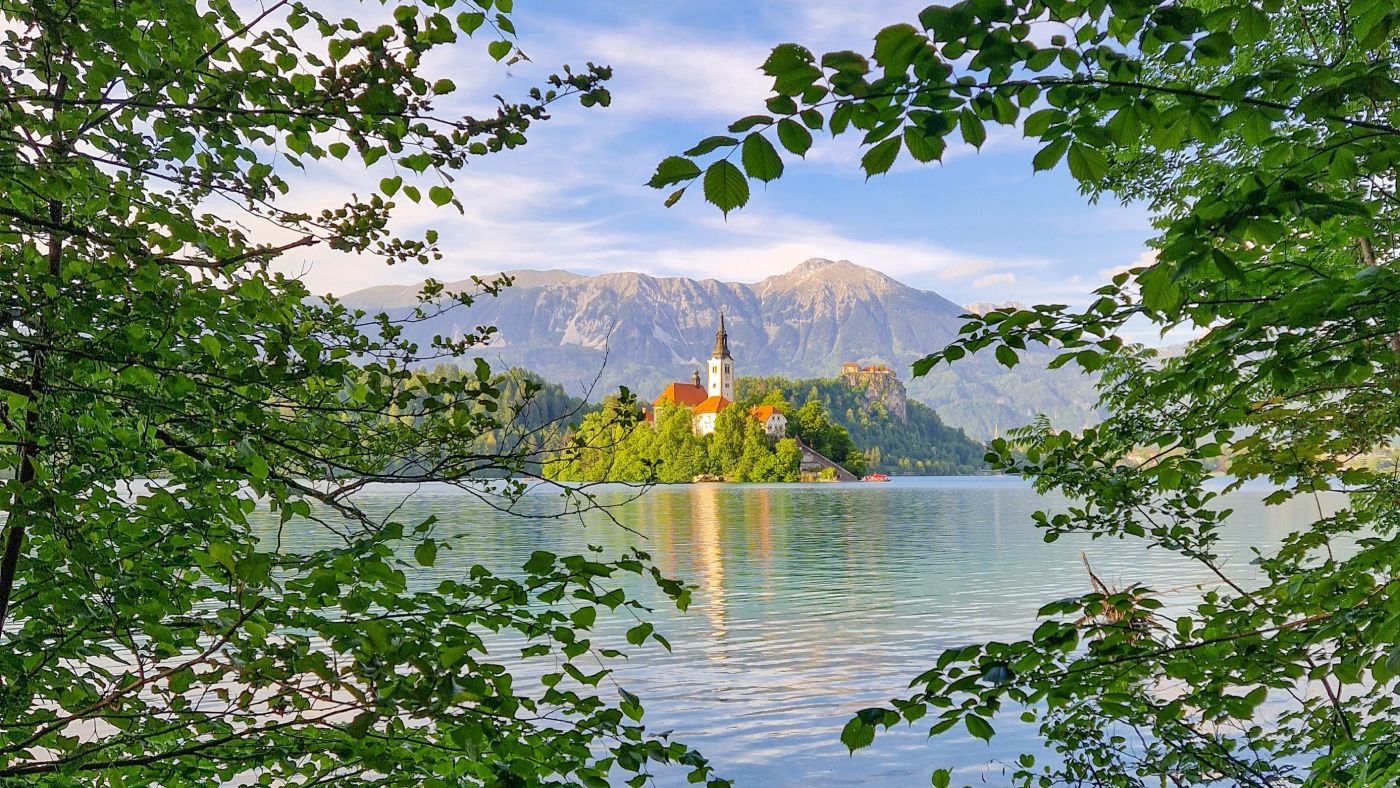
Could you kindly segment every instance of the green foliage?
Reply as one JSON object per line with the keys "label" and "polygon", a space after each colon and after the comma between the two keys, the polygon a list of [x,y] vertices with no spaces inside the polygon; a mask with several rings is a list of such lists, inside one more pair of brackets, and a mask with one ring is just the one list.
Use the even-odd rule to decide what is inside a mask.
{"label": "green foliage", "polygon": [[[917,401],[907,400],[903,422],[882,401],[868,402],[863,392],[840,379],[811,379],[791,381],[781,378],[739,378],[736,382],[736,396],[742,401],[777,405],[791,415],[814,403],[826,417],[827,426],[816,425],[818,438],[801,431],[801,417],[789,422],[789,433],[802,435],[803,439],[858,475],[876,471],[891,474],[940,475],[967,474],[984,467],[985,447],[962,432],[946,425],[932,409]],[[844,438],[829,435],[837,429]],[[830,454],[819,446],[841,453]]]}
{"label": "green foliage", "polygon": [[634,403],[609,398],[600,411],[586,415],[565,446],[545,467],[546,477],[562,482],[688,483],[699,476],[714,476],[737,482],[782,482],[799,480],[801,455],[792,440],[774,441],[747,412],[747,408],[732,406],[719,413],[713,434],[695,435],[690,409],[665,405],[655,410],[653,423],[645,422]]}
{"label": "green foliage", "polygon": [[[450,17],[439,2],[402,2],[373,27],[289,0],[208,3],[77,2],[0,3],[0,308],[0,507],[4,521],[0,570],[0,783],[30,786],[387,785],[604,785],[621,775],[643,782],[655,762],[681,763],[694,779],[719,784],[699,754],[640,726],[641,702],[605,683],[611,651],[594,649],[586,609],[638,613],[619,588],[623,575],[645,575],[682,606],[689,591],[659,575],[644,554],[557,556],[539,552],[519,569],[478,567],[427,590],[410,585],[412,574],[455,546],[432,523],[358,509],[353,494],[367,484],[447,484],[507,507],[526,489],[482,476],[530,477],[530,452],[502,444],[515,428],[507,384],[484,363],[457,375],[412,372],[462,355],[492,335],[488,327],[418,345],[402,339],[405,326],[497,293],[508,281],[474,280],[472,292],[453,294],[431,281],[417,310],[399,321],[354,311],[271,269],[280,254],[319,244],[391,264],[439,259],[436,232],[402,238],[388,229],[396,201],[461,207],[449,184],[468,159],[515,149],[561,100],[606,106],[608,69],[567,70],[486,117],[454,117],[435,103],[456,86],[425,68],[459,39],[476,34],[496,60],[518,60],[508,2],[482,2]],[[348,196],[294,195],[285,173],[330,157],[363,172],[372,189]],[[325,531],[319,547],[291,554],[276,536],[288,528]],[[514,682],[522,658],[543,668],[542,683]],[[257,538],[253,523],[271,516],[282,530]],[[593,505],[581,489],[564,497],[571,511]],[[660,640],[644,630],[630,641]]]}
{"label": "green foliage", "polygon": [[[1089,197],[1117,196],[1153,206],[1156,260],[1113,277],[1083,310],[1055,304],[990,313],[968,322],[958,340],[917,364],[918,375],[987,349],[1008,369],[1035,343],[1058,352],[1057,362],[1100,373],[1104,422],[1075,434],[1039,421],[993,444],[993,464],[1075,501],[1066,513],[1037,516],[1048,541],[1068,532],[1133,539],[1204,566],[1219,582],[1190,594],[1092,584],[1092,593],[1047,605],[1029,638],[949,649],[889,708],[860,711],[841,737],[852,749],[869,743],[874,729],[931,715],[933,735],[960,729],[980,739],[995,736],[994,718],[1014,707],[1035,724],[1057,758],[1044,764],[1025,754],[1009,770],[1020,785],[1391,785],[1400,780],[1400,713],[1394,704],[1400,571],[1400,479],[1380,461],[1400,437],[1400,206],[1394,173],[1400,161],[1400,16],[1390,0],[1333,3],[967,0],[923,10],[916,25],[894,25],[876,35],[871,58],[781,45],[763,66],[775,89],[767,104],[779,130],[814,113],[833,134],[861,133],[867,176],[887,170],[898,140],[917,161],[933,160],[951,134],[980,146],[989,124],[1018,129],[1038,146],[1030,170],[1065,166]],[[1272,488],[1267,503],[1318,495],[1316,520],[1255,559],[1261,579],[1246,582],[1221,568],[1221,489],[1206,485],[1209,467],[1228,455],[1232,488],[1251,480]],[[1164,357],[1120,339],[1129,320],[1196,335],[1180,356]],[[1348,493],[1335,513],[1319,497],[1330,490]]]}

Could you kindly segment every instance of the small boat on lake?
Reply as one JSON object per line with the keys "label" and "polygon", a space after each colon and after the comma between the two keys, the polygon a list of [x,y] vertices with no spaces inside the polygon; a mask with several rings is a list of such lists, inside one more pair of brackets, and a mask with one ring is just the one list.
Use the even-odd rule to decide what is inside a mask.
{"label": "small boat on lake", "polygon": [[889,482],[891,478],[887,475],[882,473],[871,473],[863,477],[862,481],[869,482]]}

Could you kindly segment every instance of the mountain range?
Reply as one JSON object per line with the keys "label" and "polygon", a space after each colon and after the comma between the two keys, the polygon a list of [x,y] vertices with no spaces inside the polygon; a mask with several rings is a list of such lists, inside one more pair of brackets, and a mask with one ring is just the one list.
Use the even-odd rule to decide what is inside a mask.
{"label": "mountain range", "polygon": [[[647,402],[671,381],[688,381],[693,370],[704,370],[722,311],[738,376],[832,377],[845,361],[889,364],[906,383],[910,396],[935,408],[944,421],[980,438],[1027,422],[1040,412],[1071,430],[1095,421],[1093,381],[1070,369],[1047,370],[1051,352],[1028,353],[1014,370],[1001,367],[987,352],[935,370],[925,377],[911,379],[910,364],[954,339],[968,311],[985,311],[987,304],[960,306],[936,293],[907,286],[880,272],[848,262],[811,258],[787,272],[752,284],[624,272],[587,276],[560,270],[508,272],[516,281],[500,295],[405,327],[405,334],[425,344],[434,336],[463,335],[482,325],[494,325],[499,332],[480,355],[495,366],[521,366],[563,384],[568,393],[597,399],[623,384]],[[348,306],[400,316],[412,309],[422,285],[371,287],[340,298]],[[469,289],[467,281],[447,289]]]}

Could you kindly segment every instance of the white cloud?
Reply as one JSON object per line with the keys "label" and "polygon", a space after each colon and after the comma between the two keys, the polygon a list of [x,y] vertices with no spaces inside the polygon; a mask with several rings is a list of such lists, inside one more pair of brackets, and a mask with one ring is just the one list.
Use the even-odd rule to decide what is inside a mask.
{"label": "white cloud", "polygon": [[1135,268],[1150,266],[1156,262],[1157,256],[1157,250],[1146,249],[1139,256],[1130,263],[1099,269],[1095,275],[1106,284],[1117,274],[1126,272]]}
{"label": "white cloud", "polygon": [[1012,273],[998,273],[982,277],[973,281],[971,286],[978,289],[990,287],[998,285],[1013,285],[1016,281],[1016,276]]}
{"label": "white cloud", "polygon": [[668,117],[718,116],[728,121],[761,110],[772,81],[758,70],[767,56],[768,47],[756,42],[712,40],[690,29],[668,26],[638,26],[580,33],[576,27],[567,34],[581,37],[581,50],[587,58],[613,66],[613,112]]}

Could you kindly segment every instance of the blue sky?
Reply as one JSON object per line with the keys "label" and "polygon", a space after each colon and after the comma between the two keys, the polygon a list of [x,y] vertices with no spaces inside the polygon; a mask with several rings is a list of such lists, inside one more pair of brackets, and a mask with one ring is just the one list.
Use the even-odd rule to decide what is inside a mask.
{"label": "blue sky", "polygon": [[[993,130],[981,152],[954,144],[941,165],[898,164],[890,174],[864,181],[855,139],[819,139],[805,161],[792,162],[782,180],[755,190],[748,207],[726,218],[693,194],[671,209],[662,207],[663,195],[644,186],[656,163],[746,114],[761,111],[769,81],[757,70],[772,45],[795,40],[820,50],[846,47],[868,52],[870,38],[883,24],[914,19],[922,3],[801,1],[676,3],[544,2],[517,0],[514,14],[520,45],[533,61],[505,67],[483,55],[486,39],[465,42],[430,63],[435,75],[451,77],[460,88],[444,110],[488,112],[496,92],[513,100],[564,63],[604,62],[614,67],[613,105],[606,109],[560,106],[550,121],[535,126],[524,148],[473,162],[455,183],[467,213],[408,204],[396,217],[397,228],[412,234],[430,226],[440,230],[448,259],[434,266],[386,268],[373,260],[337,257],[322,249],[288,262],[318,292],[342,293],[374,284],[416,282],[429,275],[445,280],[515,268],[561,268],[582,273],[626,270],[750,282],[788,269],[810,256],[851,260],[965,304],[974,301],[1081,302],[1114,271],[1142,260],[1151,231],[1141,207],[1087,203],[1065,171],[1031,174],[1032,147],[1014,130]],[[322,206],[336,191],[367,191],[382,173],[330,166],[312,169],[293,195]]]}

